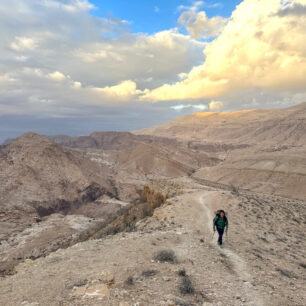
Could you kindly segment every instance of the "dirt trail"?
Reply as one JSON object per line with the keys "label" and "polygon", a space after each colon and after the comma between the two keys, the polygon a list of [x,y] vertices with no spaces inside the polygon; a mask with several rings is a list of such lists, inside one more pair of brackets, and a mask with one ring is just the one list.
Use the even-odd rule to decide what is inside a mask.
{"label": "dirt trail", "polygon": [[[288,222],[289,207],[290,213],[302,211],[304,203],[284,201],[253,196],[236,195],[227,190],[217,190],[213,187],[198,185],[189,180],[183,180],[184,192],[169,198],[165,204],[155,210],[153,216],[137,221],[135,231],[118,233],[101,239],[84,241],[66,249],[61,249],[44,257],[34,260],[28,260],[16,267],[16,274],[0,280],[0,305],[63,305],[90,306],[103,305],[116,306],[149,305],[250,306],[303,305],[305,282],[302,268],[304,245],[299,230],[305,217]],[[220,249],[212,238],[212,225],[213,211],[221,206],[229,212],[229,239],[225,238],[225,247]],[[194,289],[194,294],[182,294],[181,289],[183,279],[178,271],[185,271]],[[163,250],[172,250],[177,261],[172,262],[161,262],[155,259],[155,255]],[[280,229],[276,232],[272,232],[270,219],[273,210],[280,220],[287,220],[280,223]],[[299,247],[290,252],[291,245],[295,241]],[[293,242],[286,242],[290,236]],[[133,282],[126,282],[131,278]]]}
{"label": "dirt trail", "polygon": [[[249,272],[248,273],[247,265],[244,259],[240,256],[231,250],[226,247],[226,240],[229,238],[225,237],[225,248],[220,249],[212,238],[210,244],[214,247],[219,249],[220,253],[227,257],[230,261],[232,263],[235,273],[238,277],[242,286],[237,290],[245,293],[243,294],[249,298],[247,299],[253,303],[248,305],[257,305],[255,306],[268,305],[262,301],[261,297],[259,297],[258,293],[253,290],[252,287],[244,286],[244,283],[252,283],[253,279]],[[214,211],[212,207],[208,207],[204,200],[207,193],[201,194],[198,198],[199,202],[204,209],[204,215],[203,217],[207,226],[205,230],[205,235],[208,241],[212,234],[213,212]]]}

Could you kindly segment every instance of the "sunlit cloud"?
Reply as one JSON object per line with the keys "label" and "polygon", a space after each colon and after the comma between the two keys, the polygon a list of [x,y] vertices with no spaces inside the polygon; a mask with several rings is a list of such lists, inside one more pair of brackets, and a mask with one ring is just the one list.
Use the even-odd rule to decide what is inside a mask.
{"label": "sunlit cloud", "polygon": [[280,0],[256,0],[244,0],[236,9],[220,35],[213,41],[207,45],[204,51],[206,58],[203,64],[195,67],[188,73],[188,77],[174,84],[165,84],[153,90],[148,91],[142,98],[146,100],[157,101],[163,101],[220,97],[231,93],[254,88],[276,92],[305,92],[306,58],[306,42],[305,37],[306,19],[303,14],[280,14],[283,9],[291,11],[297,5],[306,5],[306,0],[296,0],[286,4]]}
{"label": "sunlit cloud", "polygon": [[190,104],[179,104],[181,105],[176,105],[169,107],[175,110],[182,110],[187,108],[191,108],[199,110],[203,110],[207,109],[207,106],[203,104],[198,104],[194,105]]}
{"label": "sunlit cloud", "polygon": [[51,116],[64,116],[70,113],[79,114],[90,112],[96,116],[98,106],[102,111],[107,107],[118,107],[118,104],[141,105],[137,96],[145,93],[144,88],[152,89],[169,81],[177,81],[180,73],[190,70],[203,56],[202,51],[205,44],[181,33],[175,28],[149,34],[130,32],[129,24],[124,20],[111,16],[100,18],[91,15],[90,11],[96,8],[89,1],[69,0],[47,0],[43,1],[31,0],[25,1],[12,0],[8,1],[0,1],[0,31],[1,35],[0,48],[1,63],[0,82],[0,114],[41,114]]}
{"label": "sunlit cloud", "polygon": [[184,12],[179,16],[178,22],[181,26],[185,27],[193,38],[207,38],[216,36],[220,34],[227,22],[227,19],[219,16],[208,18],[204,11],[199,12],[189,11],[188,12]]}
{"label": "sunlit cloud", "polygon": [[137,90],[137,86],[136,83],[130,80],[125,80],[127,81],[124,81],[119,84],[112,86],[107,86],[103,88],[93,88],[93,91],[116,99],[125,100],[129,99],[142,91]]}
{"label": "sunlit cloud", "polygon": [[[219,7],[221,2],[201,1],[190,2],[190,6],[179,6],[176,15],[178,23],[171,28],[149,34],[131,32],[130,23],[115,16],[100,17],[93,16],[94,7],[89,1],[73,0],[26,0],[0,1],[0,57],[0,115],[23,115],[31,115],[57,118],[85,116],[91,117],[116,114],[119,118],[126,118],[128,114],[137,121],[133,116],[137,113],[141,118],[150,118],[151,122],[173,115],[197,111],[220,111],[245,108],[274,107],[287,106],[306,100],[305,76],[306,72],[306,42],[305,38],[306,18],[305,10],[306,0],[287,1],[275,0],[243,0],[229,19],[209,15],[209,7]],[[158,13],[158,8],[150,7],[151,14]],[[154,109],[155,119],[149,114]]]}
{"label": "sunlit cloud", "polygon": [[38,46],[37,42],[35,39],[28,37],[15,37],[15,39],[10,45],[13,50],[18,51],[33,50],[37,48]]}
{"label": "sunlit cloud", "polygon": [[66,80],[67,77],[62,73],[58,71],[55,71],[55,72],[48,74],[49,78],[55,81],[62,81]]}
{"label": "sunlit cloud", "polygon": [[222,109],[224,105],[222,101],[211,101],[209,104],[209,109],[214,112],[217,112],[221,110]]}

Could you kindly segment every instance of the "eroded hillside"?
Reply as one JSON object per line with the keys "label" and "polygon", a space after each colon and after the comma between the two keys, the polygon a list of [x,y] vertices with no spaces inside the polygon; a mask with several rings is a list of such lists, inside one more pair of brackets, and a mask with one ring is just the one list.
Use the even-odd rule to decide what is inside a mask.
{"label": "eroded hillside", "polygon": [[[305,226],[305,214],[301,212],[305,204],[299,201],[247,192],[236,192],[206,186],[190,179],[180,179],[170,182],[171,196],[162,207],[156,209],[153,216],[138,221],[133,232],[123,232],[100,239],[82,242],[34,261],[30,260],[17,266],[15,275],[1,279],[1,302],[7,305],[27,304],[48,305],[212,305],[302,305],[305,298],[305,262],[304,258],[305,242],[302,230]],[[214,210],[221,206],[227,210],[230,223],[230,230],[223,249],[217,247],[211,231],[211,222]],[[164,181],[158,183],[154,188],[169,184]]]}
{"label": "eroded hillside", "polygon": [[293,107],[282,109],[267,109],[217,113],[200,113],[178,118],[166,124],[153,128],[135,132],[136,134],[166,137],[187,143],[188,147],[220,158],[224,161],[213,167],[203,167],[193,175],[197,177],[221,183],[230,184],[240,187],[269,194],[273,194],[306,200],[305,179],[306,129],[306,102]]}

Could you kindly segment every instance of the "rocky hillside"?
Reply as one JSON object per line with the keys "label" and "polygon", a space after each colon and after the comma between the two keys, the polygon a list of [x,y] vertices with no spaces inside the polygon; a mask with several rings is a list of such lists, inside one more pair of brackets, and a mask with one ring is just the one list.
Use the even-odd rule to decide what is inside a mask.
{"label": "rocky hillside", "polygon": [[222,183],[231,184],[239,187],[266,193],[281,195],[294,198],[306,199],[305,183],[306,125],[306,102],[296,106],[284,109],[270,109],[252,110],[224,113],[198,113],[176,119],[162,126],[136,132],[136,134],[155,135],[173,138],[179,141],[185,141],[190,148],[205,152],[223,159],[223,162],[213,167],[203,167],[195,172],[195,177]]}
{"label": "rocky hillside", "polygon": [[[81,229],[94,227],[95,222],[104,222],[124,206],[138,201],[141,197],[141,190],[149,178],[174,177],[186,176],[190,175],[203,166],[212,166],[218,163],[219,159],[182,147],[176,147],[154,141],[150,143],[138,142],[132,144],[128,139],[136,137],[129,133],[124,134],[109,133],[107,138],[104,133],[97,133],[93,134],[96,138],[100,137],[101,144],[99,149],[81,147],[73,148],[58,145],[46,137],[32,133],[27,133],[0,148],[0,196],[1,250],[4,255],[0,263],[0,269],[4,274],[9,273],[17,262],[29,258],[37,258],[70,243]],[[72,220],[79,220],[80,226],[75,225]],[[102,150],[103,146],[116,150]],[[72,138],[61,136],[62,141]],[[87,139],[93,139],[92,135]],[[117,136],[120,140],[117,144]],[[53,230],[58,227],[58,231]]]}
{"label": "rocky hillside", "polygon": [[[0,157],[1,177],[0,191],[2,207],[7,207],[14,206],[14,208],[20,207],[36,213],[41,216],[47,215],[54,211],[67,210],[71,209],[67,203],[80,198],[90,197],[89,190],[96,190],[97,194],[111,193],[112,189],[107,178],[110,173],[109,169],[96,164],[65,151],[61,147],[42,136],[32,133],[28,133],[23,135],[8,145],[1,148],[1,153]],[[96,197],[93,193],[92,197]],[[63,207],[61,207],[61,200]]]}
{"label": "rocky hillside", "polygon": [[[85,241],[36,260],[29,259],[16,267],[14,275],[0,279],[0,303],[4,305],[115,305],[125,306],[134,305],[203,305],[207,306],[238,305],[268,306],[289,305],[303,305],[305,298],[305,240],[302,234],[305,226],[304,202],[246,192],[239,193],[228,191],[226,186],[213,187],[188,179],[180,178],[175,180],[161,181],[159,185],[170,190],[169,197],[165,204],[155,210],[153,216],[138,221],[133,231],[123,232],[97,239]],[[224,237],[224,248],[220,249],[212,235],[211,227],[213,211],[221,207],[227,210],[230,224],[228,236]]]}
{"label": "rocky hillside", "polygon": [[249,110],[233,112],[223,112],[218,113],[210,112],[197,113],[178,118],[166,124],[159,126],[134,132],[136,135],[151,135],[172,138],[179,140],[184,140],[189,142],[212,143],[228,143],[234,145],[254,145],[259,143],[266,146],[285,145],[306,145],[306,102],[293,107],[282,109],[265,109]]}
{"label": "rocky hillside", "polygon": [[139,177],[150,178],[175,177],[183,176],[192,174],[197,169],[204,166],[212,166],[218,164],[220,160],[203,153],[200,153],[183,147],[167,145],[156,142],[149,144],[140,144],[134,147],[125,150],[121,150],[119,154],[116,155],[116,162],[119,168],[127,173],[127,175],[134,175]]}
{"label": "rocky hillside", "polygon": [[167,138],[151,136],[143,135],[135,135],[129,132],[94,132],[88,136],[84,136],[72,137],[66,135],[62,135],[48,136],[48,138],[57,143],[63,146],[74,148],[89,148],[107,150],[121,150],[133,147],[139,144],[145,143],[149,144],[153,142],[168,144],[177,144],[176,140],[170,140]]}
{"label": "rocky hillside", "polygon": [[306,147],[296,148],[295,147],[282,150],[277,150],[274,152],[259,152],[255,153],[247,152],[241,152],[228,158],[227,160],[215,167],[204,167],[194,173],[194,177],[202,178],[213,181],[227,184],[231,184],[237,187],[248,189],[260,192],[284,196],[295,199],[306,200],[306,192],[305,188],[306,182]]}
{"label": "rocky hillside", "polygon": [[[106,209],[99,211],[99,206],[104,206],[100,200],[104,195],[114,199],[114,189],[109,179],[111,171],[108,167],[99,164],[67,151],[45,137],[32,133],[27,133],[7,145],[0,147],[0,232],[1,248],[14,248],[14,241],[13,234],[17,236],[34,224],[55,213],[59,213],[64,215],[78,213],[82,209],[82,215],[92,217],[92,205],[96,205],[94,217],[101,217]],[[17,257],[11,257],[1,258],[1,264],[9,260],[22,259],[24,255],[21,251]],[[45,244],[50,240],[46,239]],[[31,253],[31,249],[26,251]],[[64,232],[60,233],[65,236]]]}

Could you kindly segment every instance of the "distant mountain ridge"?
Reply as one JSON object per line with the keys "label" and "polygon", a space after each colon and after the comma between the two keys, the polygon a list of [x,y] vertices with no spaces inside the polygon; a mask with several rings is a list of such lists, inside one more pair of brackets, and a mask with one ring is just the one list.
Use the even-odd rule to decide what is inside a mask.
{"label": "distant mountain ridge", "polygon": [[260,143],[267,145],[277,145],[281,144],[286,145],[302,145],[306,144],[306,102],[292,107],[280,109],[260,109],[231,112],[215,113],[209,112],[197,113],[177,118],[165,124],[159,126],[132,132],[136,135],[153,135],[159,137],[166,137],[180,141],[187,141],[203,143],[208,143],[212,142],[217,143],[227,143],[245,145],[254,145]]}

